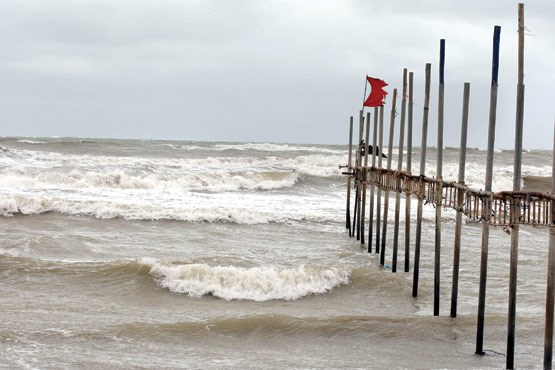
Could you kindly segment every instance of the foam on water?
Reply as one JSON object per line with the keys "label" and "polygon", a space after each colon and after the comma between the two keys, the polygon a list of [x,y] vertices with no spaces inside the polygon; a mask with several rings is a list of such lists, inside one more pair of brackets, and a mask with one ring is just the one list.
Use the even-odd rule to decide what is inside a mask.
{"label": "foam on water", "polygon": [[262,267],[247,268],[231,266],[211,266],[204,264],[188,264],[174,265],[166,264],[150,259],[144,259],[140,262],[151,266],[150,274],[157,279],[160,285],[176,293],[183,293],[196,298],[206,295],[211,295],[227,300],[251,300],[256,301],[281,300],[296,300],[308,295],[325,293],[340,285],[349,284],[349,270],[332,267],[309,265],[304,265],[292,268]]}
{"label": "foam on water", "polygon": [[283,195],[271,197],[259,193],[245,194],[234,198],[224,193],[211,194],[201,193],[165,194],[160,192],[153,195],[147,190],[128,190],[124,192],[112,190],[99,191],[95,188],[89,192],[72,193],[68,192],[52,191],[38,195],[31,191],[8,194],[4,194],[0,199],[0,215],[9,216],[17,214],[32,215],[54,212],[63,214],[91,216],[100,219],[122,218],[132,220],[177,220],[191,222],[231,222],[241,224],[261,224],[273,222],[285,223],[293,221],[330,222],[337,220],[334,196],[324,196],[320,199],[316,198]]}

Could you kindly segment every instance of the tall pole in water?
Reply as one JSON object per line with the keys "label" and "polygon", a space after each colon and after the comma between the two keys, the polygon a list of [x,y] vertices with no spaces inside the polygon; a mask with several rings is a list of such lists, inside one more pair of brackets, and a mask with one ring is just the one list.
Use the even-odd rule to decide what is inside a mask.
{"label": "tall pole in water", "polygon": [[[493,47],[492,70],[492,77],[490,99],[488,137],[488,144],[485,183],[485,192],[492,192],[492,184],[493,162],[495,138],[496,111],[497,101],[498,80],[499,58],[499,47],[501,26],[494,26]],[[484,355],[483,346],[485,311],[487,269],[489,242],[489,220],[491,216],[491,210],[492,204],[491,197],[486,201],[485,208],[486,219],[482,221],[482,236],[481,251],[480,272],[479,295],[477,325],[476,348],[475,354]]]}
{"label": "tall pole in water", "polygon": [[[370,190],[369,220],[368,246],[368,253],[372,252],[373,227],[374,209],[375,185],[371,183]],[[376,156],[381,155],[377,147],[377,136],[378,120],[378,116],[379,108],[375,106],[374,111],[374,121],[372,141],[373,152],[371,165],[373,169],[376,164]]]}
{"label": "tall pole in water", "polygon": [[[545,321],[544,338],[544,369],[552,369],[553,345],[555,293],[555,201],[551,199],[550,206],[550,218],[549,237],[548,260],[547,276],[546,307]],[[554,124],[553,156],[552,163],[552,186],[551,191],[555,194],[555,121]]]}
{"label": "tall pole in water", "polygon": [[435,235],[435,252],[434,275],[434,316],[439,316],[440,300],[440,277],[441,267],[440,263],[441,249],[441,222],[442,200],[442,177],[443,155],[443,127],[444,105],[444,74],[445,52],[445,40],[441,38],[440,43],[439,85],[438,104],[438,120],[437,143],[437,158],[436,177],[437,183],[436,190],[436,194]]}
{"label": "tall pole in water", "polygon": [[[413,107],[413,72],[409,72],[409,86],[407,128],[407,157],[406,170],[407,174],[411,175],[412,157],[412,151]],[[411,212],[411,195],[406,193],[405,203],[406,201],[405,214],[405,250],[404,271],[409,273],[410,257],[410,234]]]}
{"label": "tall pole in water", "polygon": [[[397,166],[398,173],[402,172],[404,143],[404,137],[406,114],[407,80],[407,70],[406,67],[403,71],[403,88],[402,93],[401,116],[399,135],[399,140]],[[394,236],[393,247],[392,268],[392,272],[397,272],[397,262],[398,248],[399,234],[400,212],[400,205],[401,193],[400,188],[396,193],[395,213],[394,224]],[[396,181],[400,181],[399,177]]]}
{"label": "tall pole in water", "polygon": [[[380,253],[381,239],[381,227],[380,229],[381,221],[381,199],[382,191],[381,187],[378,187],[376,200],[377,204],[376,209],[376,235],[375,252],[376,254]],[[384,112],[384,107],[382,104],[379,108],[379,143],[378,168],[382,168],[382,161],[383,139],[383,134]]]}
{"label": "tall pole in water", "polygon": [[[416,232],[415,251],[413,275],[413,283],[412,296],[417,297],[418,293],[419,271],[420,252],[422,227],[423,202],[424,192],[424,185],[421,181],[418,197],[417,215]],[[427,62],[425,72],[425,89],[423,115],[421,146],[420,173],[421,178],[425,176],[425,168],[428,124],[429,108],[430,87],[431,69],[431,64]]]}
{"label": "tall pole in water", "polygon": [[[397,89],[394,89],[393,93],[391,113],[390,121],[389,142],[388,151],[387,166],[387,170],[391,170],[392,158],[393,143],[394,133],[394,127],[396,112],[396,107]],[[385,194],[384,206],[383,215],[383,226],[382,233],[381,248],[380,263],[382,267],[385,266],[385,249],[387,229],[387,221],[389,204],[389,200],[390,190],[386,187]]]}
{"label": "tall pole in water", "polygon": [[370,116],[371,116],[369,112],[367,112],[366,120],[365,135],[365,140],[363,148],[364,152],[364,162],[362,170],[362,201],[360,225],[361,233],[361,239],[360,237],[361,244],[365,245],[364,231],[364,227],[366,207],[366,196],[368,172],[368,166],[369,146],[368,142],[369,142]]}
{"label": "tall pole in water", "polygon": [[[458,188],[456,204],[457,208],[454,243],[453,269],[452,288],[451,303],[450,316],[454,318],[457,314],[458,285],[459,275],[461,241],[462,231],[462,224],[464,193],[461,189]],[[470,83],[464,83],[462,119],[460,145],[459,162],[458,185],[464,185],[465,181],[465,170],[467,143],[468,121],[470,87]]]}
{"label": "tall pole in water", "polygon": [[[349,175],[347,182],[347,189],[346,212],[346,227],[349,231],[349,236],[352,236],[350,210],[351,187],[352,175]],[[349,142],[348,165],[348,172],[353,173],[352,162],[352,148],[353,126],[353,118],[351,115],[349,125]]]}
{"label": "tall pole in water", "polygon": [[[518,6],[518,31],[519,35],[518,52],[518,74],[517,95],[515,135],[513,190],[517,191],[521,189],[521,175],[522,151],[524,99],[524,4],[520,3]],[[519,224],[516,222],[520,208],[514,200],[511,203],[512,210],[511,214],[516,218],[512,220],[510,263],[509,293],[507,347],[506,368],[511,370],[514,366],[514,354],[516,311],[517,272],[518,260],[519,232]]]}
{"label": "tall pole in water", "polygon": [[353,224],[353,231],[356,226],[356,236],[357,240],[360,240],[360,224],[361,188],[361,183],[360,179],[362,162],[361,164],[361,145],[363,130],[363,120],[364,122],[363,110],[360,110],[359,115],[359,133],[358,140],[359,144],[357,146],[355,166],[355,204]]}

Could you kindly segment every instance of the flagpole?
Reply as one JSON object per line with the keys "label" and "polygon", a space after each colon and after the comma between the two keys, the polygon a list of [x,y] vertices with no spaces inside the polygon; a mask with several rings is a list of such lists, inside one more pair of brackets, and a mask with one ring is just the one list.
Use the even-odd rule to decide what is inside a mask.
{"label": "flagpole", "polygon": [[362,110],[364,113],[364,104],[366,99],[366,95],[368,82],[368,75],[366,75],[365,80],[364,92],[362,102]]}

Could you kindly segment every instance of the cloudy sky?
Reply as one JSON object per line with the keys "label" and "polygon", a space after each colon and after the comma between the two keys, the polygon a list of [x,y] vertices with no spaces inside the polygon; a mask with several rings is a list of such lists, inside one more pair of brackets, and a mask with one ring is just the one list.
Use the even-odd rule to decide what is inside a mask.
{"label": "cloudy sky", "polygon": [[[415,72],[415,142],[419,142],[422,111],[424,67],[427,62],[432,63],[432,87],[429,142],[435,143],[437,107],[437,70],[440,38],[446,38],[446,78],[445,146],[459,146],[463,82],[471,82],[469,146],[486,147],[491,71],[491,47],[494,24],[502,26],[496,148],[511,148],[514,144],[517,61],[517,2],[504,0],[460,1],[436,0],[29,0],[0,0],[0,136],[62,136],[226,141],[256,141],[342,144],[347,142],[349,116],[356,116],[361,108],[366,74],[383,79],[389,83],[390,98],[394,87],[400,89],[403,67]],[[526,39],[525,44],[525,83],[526,87],[524,148],[552,148],[555,111],[555,0],[530,0],[525,2]]]}

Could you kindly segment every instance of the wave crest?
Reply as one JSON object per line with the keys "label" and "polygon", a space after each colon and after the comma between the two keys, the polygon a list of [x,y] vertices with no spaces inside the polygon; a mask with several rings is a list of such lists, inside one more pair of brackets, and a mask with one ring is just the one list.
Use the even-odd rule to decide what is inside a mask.
{"label": "wave crest", "polygon": [[176,293],[182,293],[197,298],[206,295],[212,295],[228,301],[233,300],[251,300],[255,301],[282,300],[296,300],[308,295],[325,293],[338,286],[349,284],[349,272],[338,268],[312,265],[304,265],[292,268],[260,267],[248,268],[229,266],[211,266],[204,264],[193,264],[169,265],[146,259],[142,261],[151,266],[151,275],[155,277],[160,285]]}
{"label": "wave crest", "polygon": [[55,171],[39,172],[17,170],[10,172],[5,172],[0,180],[0,187],[24,189],[30,188],[39,189],[63,189],[67,190],[76,189],[104,188],[111,189],[140,189],[173,190],[177,191],[186,190],[197,190],[217,192],[222,191],[253,190],[269,190],[295,186],[299,179],[299,173],[293,172],[213,172],[194,174],[194,173],[174,175],[170,174],[135,174],[118,171],[103,172],[74,170],[68,173],[64,173]]}

